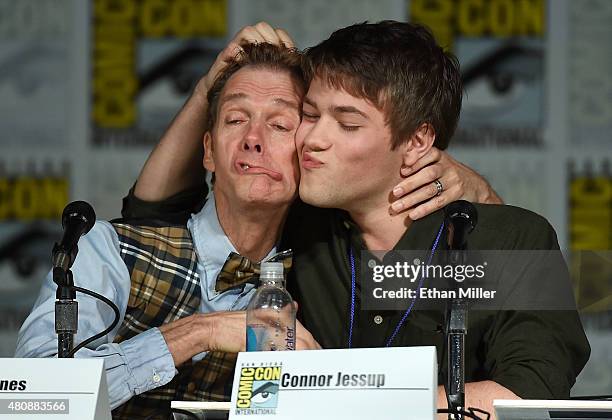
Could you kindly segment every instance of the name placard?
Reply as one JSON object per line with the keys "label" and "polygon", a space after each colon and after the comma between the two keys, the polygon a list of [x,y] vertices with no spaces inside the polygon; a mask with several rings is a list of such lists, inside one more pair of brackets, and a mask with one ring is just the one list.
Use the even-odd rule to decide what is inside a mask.
{"label": "name placard", "polygon": [[315,351],[248,352],[239,354],[236,367],[231,400],[230,419],[332,419],[336,420],[362,418],[374,418],[380,420],[395,420],[399,418],[434,419],[436,409],[437,383],[437,363],[435,347],[398,347],[390,348],[320,350]]}
{"label": "name placard", "polygon": [[0,358],[0,419],[26,419],[30,420],[47,419],[53,414],[62,419],[89,420],[111,420],[105,372],[103,366],[103,360],[89,359],[67,359],[45,358],[34,359]]}

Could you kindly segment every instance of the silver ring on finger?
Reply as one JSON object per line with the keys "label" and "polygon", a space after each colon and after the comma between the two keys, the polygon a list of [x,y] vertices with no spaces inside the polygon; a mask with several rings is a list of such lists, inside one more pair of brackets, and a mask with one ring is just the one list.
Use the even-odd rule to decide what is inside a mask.
{"label": "silver ring on finger", "polygon": [[439,196],[443,191],[443,185],[439,179],[437,179],[434,181],[433,182],[436,188],[436,192],[435,196]]}

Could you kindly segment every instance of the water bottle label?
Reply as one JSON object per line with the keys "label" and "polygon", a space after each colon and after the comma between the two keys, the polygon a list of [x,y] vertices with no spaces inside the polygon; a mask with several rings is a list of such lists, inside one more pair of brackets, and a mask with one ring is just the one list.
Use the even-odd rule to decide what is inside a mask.
{"label": "water bottle label", "polygon": [[246,331],[246,351],[266,351],[289,350],[295,350],[296,337],[295,328],[287,327],[283,334],[283,329],[270,329],[269,326],[263,325],[248,325]]}
{"label": "water bottle label", "polygon": [[296,338],[295,329],[288,327],[287,328],[287,335],[285,341],[287,350],[295,350],[296,346]]}
{"label": "water bottle label", "polygon": [[[246,333],[247,334],[246,339],[246,351],[248,352],[255,351],[259,350],[258,346],[258,342],[261,340],[262,330],[265,330],[265,328],[258,326],[260,327],[247,326]],[[260,340],[258,340],[258,335],[259,337]]]}

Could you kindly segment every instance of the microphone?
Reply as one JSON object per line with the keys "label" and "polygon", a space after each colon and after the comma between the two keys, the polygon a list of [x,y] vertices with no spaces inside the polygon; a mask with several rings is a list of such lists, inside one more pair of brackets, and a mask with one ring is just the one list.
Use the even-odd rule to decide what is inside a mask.
{"label": "microphone", "polygon": [[447,223],[447,244],[450,250],[465,250],[467,246],[467,238],[476,226],[478,220],[476,207],[471,203],[464,200],[458,200],[449,204],[445,209],[445,215]]}
{"label": "microphone", "polygon": [[75,201],[68,204],[65,208],[62,215],[62,226],[64,230],[63,236],[60,242],[55,244],[53,250],[53,267],[67,270],[71,267],[75,260],[78,249],[77,244],[81,236],[87,233],[93,227],[96,218],[95,213],[91,205],[84,201]]}

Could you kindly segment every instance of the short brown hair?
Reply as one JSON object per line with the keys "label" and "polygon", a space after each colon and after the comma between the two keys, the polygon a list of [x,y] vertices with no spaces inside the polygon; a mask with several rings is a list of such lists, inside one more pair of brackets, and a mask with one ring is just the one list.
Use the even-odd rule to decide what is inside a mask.
{"label": "short brown hair", "polygon": [[304,73],[309,84],[315,76],[320,78],[336,89],[342,89],[354,96],[364,98],[384,112],[392,134],[392,150],[407,141],[423,123],[432,124],[436,135],[434,145],[442,150],[446,148],[457,126],[462,98],[462,85],[458,61],[452,54],[446,53],[437,44],[429,29],[421,25],[391,21],[384,21],[374,24],[360,23],[335,31],[328,39],[305,51],[304,62]]}
{"label": "short brown hair", "polygon": [[255,43],[242,45],[242,50],[219,74],[207,94],[208,105],[207,118],[207,130],[212,130],[216,122],[218,114],[219,100],[222,92],[227,82],[236,72],[245,67],[252,67],[283,71],[288,72],[292,79],[301,96],[304,94],[306,87],[305,80],[301,66],[302,55],[297,49],[265,43]]}

